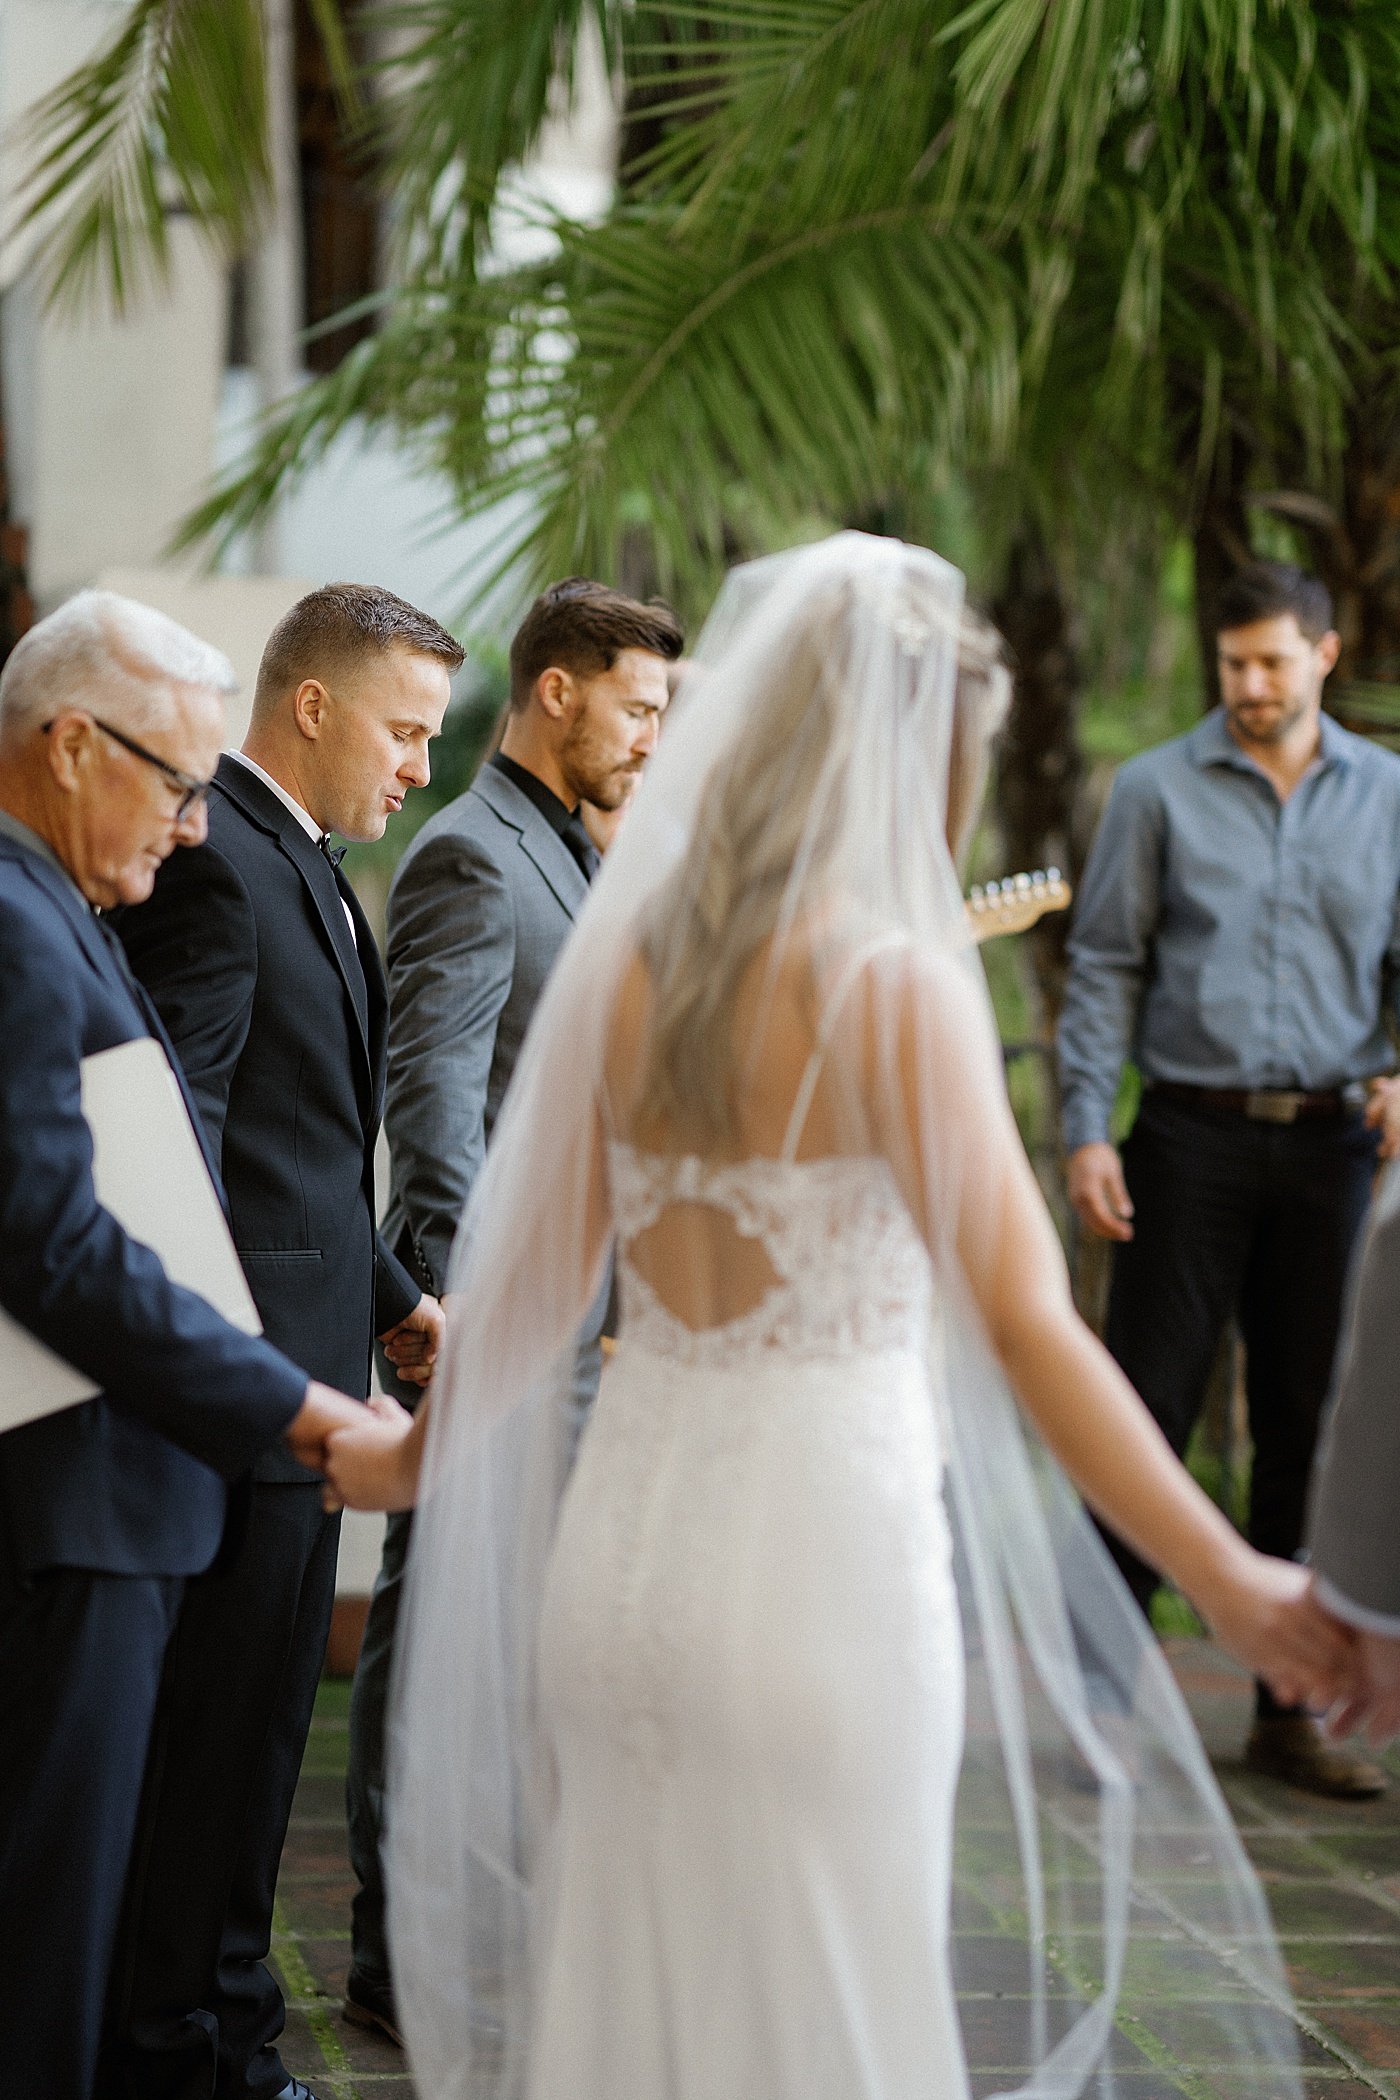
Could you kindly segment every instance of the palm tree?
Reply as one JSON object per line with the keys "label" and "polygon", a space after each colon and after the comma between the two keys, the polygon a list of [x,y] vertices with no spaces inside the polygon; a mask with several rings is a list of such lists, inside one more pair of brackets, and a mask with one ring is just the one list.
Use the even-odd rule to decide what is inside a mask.
{"label": "palm tree", "polygon": [[[1148,546],[1160,521],[1193,534],[1205,624],[1219,571],[1248,544],[1261,491],[1305,529],[1299,491],[1343,519],[1363,400],[1389,414],[1400,49],[1390,0],[1101,0],[1095,9],[1022,0],[690,0],[674,6],[606,0],[406,0],[355,14],[381,41],[371,103],[397,225],[395,284],[375,330],[330,374],[275,409],[251,458],[189,523],[189,537],[228,535],[253,523],[352,417],[389,425],[453,479],[464,510],[504,518],[499,559],[528,576],[591,567],[613,572],[641,529],[663,586],[696,605],[733,552],[834,519],[890,520],[926,532],[955,480],[970,490],[992,592],[1026,673],[1002,799],[1024,849],[1073,838],[1074,613],[1064,581],[1108,529]],[[260,0],[134,0],[107,54],[62,90],[45,113],[32,203],[51,218],[49,261],[58,288],[103,280],[120,296],[162,247],[161,182],[229,244],[245,241],[267,194],[265,113],[232,54],[262,37]],[[484,265],[503,173],[528,151],[587,20],[623,79],[629,120],[617,204],[600,226],[553,221],[554,253],[509,272]],[[323,34],[345,39],[334,0],[314,0]],[[1356,589],[1372,574],[1346,533]]]}

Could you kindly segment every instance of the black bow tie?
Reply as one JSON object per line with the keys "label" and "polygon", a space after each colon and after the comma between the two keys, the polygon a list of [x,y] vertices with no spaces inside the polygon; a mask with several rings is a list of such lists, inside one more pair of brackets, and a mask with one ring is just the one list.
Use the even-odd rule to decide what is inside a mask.
{"label": "black bow tie", "polygon": [[318,846],[334,871],[339,869],[348,849],[344,844],[338,847],[331,845],[329,833],[323,833],[318,840]]}

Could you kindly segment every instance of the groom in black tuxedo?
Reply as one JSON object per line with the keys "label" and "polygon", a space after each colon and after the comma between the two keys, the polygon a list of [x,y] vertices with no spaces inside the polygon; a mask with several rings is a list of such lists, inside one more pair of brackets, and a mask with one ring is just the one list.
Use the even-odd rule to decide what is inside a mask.
{"label": "groom in black tuxedo", "polygon": [[[163,870],[150,901],[117,921],[132,967],[161,1011],[220,1161],[240,1256],[268,1335],[317,1376],[365,1396],[376,1335],[402,1377],[425,1383],[441,1332],[442,1314],[381,1239],[375,1224],[374,1157],[384,1086],[388,993],[372,933],[328,838],[377,839],[411,787],[429,780],[428,741],[440,730],[461,648],[434,620],[383,590],[341,583],[308,594],[284,617],[266,645],[243,751],[222,758],[210,795],[209,840]],[[277,1454],[257,1467],[245,1530],[210,1573],[188,1586],[166,1675],[113,1996],[110,2090],[135,2100],[301,2100],[307,2089],[288,2077],[276,2047],[286,2009],[267,1965],[276,1877],[333,1606],[339,1519],[323,1511],[317,1479]]]}

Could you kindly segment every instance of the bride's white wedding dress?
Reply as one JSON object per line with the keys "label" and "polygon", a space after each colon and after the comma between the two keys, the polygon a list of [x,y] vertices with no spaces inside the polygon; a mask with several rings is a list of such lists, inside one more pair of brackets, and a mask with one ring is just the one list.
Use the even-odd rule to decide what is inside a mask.
{"label": "bride's white wedding dress", "polygon": [[[757,1157],[719,1165],[610,1145],[623,1328],[567,1489],[545,1583],[539,1650],[540,1734],[553,1768],[529,2094],[537,2100],[953,2100],[967,2087],[947,1959],[953,1802],[962,1742],[963,1653],[941,1489],[940,1399],[930,1368],[932,1265],[887,1164],[878,1156]],[[699,1235],[731,1316],[696,1327],[669,1306],[661,1281],[683,1244],[693,1271]]]}
{"label": "bride's white wedding dress", "polygon": [[[948,1960],[953,1830],[995,1925],[996,1977],[1023,1976],[1005,2023],[977,2011],[976,2058],[1022,2100],[1080,2100],[1124,2004],[1149,2051],[1170,1945],[1191,1983],[1198,2062],[1299,2100],[1278,2030],[1287,1995],[1265,1908],[1166,1666],[1060,1475],[1025,1436],[979,1297],[1058,1276],[1050,1221],[1032,1209],[984,985],[967,965],[964,914],[940,816],[971,804],[971,774],[1006,681],[965,667],[961,579],[932,553],[841,534],[737,573],[710,618],[682,704],[537,1011],[458,1241],[400,1632],[387,1841],[396,1985],[415,2081],[425,2100],[966,2100],[968,2085]],[[579,1328],[616,1237],[622,1334],[569,1473]],[[1086,1653],[1120,1693],[1136,1778],[1094,1727],[1083,1678]]]}

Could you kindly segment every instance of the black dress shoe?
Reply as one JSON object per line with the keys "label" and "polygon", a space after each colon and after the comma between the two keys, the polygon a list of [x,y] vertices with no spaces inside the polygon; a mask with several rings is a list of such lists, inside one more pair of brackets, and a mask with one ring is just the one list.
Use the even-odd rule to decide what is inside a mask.
{"label": "black dress shoe", "polygon": [[347,1977],[342,2014],[347,2023],[379,2033],[400,2048],[404,2047],[391,1985],[372,1983],[352,1970]]}
{"label": "black dress shoe", "polygon": [[1244,1760],[1247,1770],[1282,1780],[1308,1792],[1333,1799],[1358,1800],[1374,1798],[1387,1791],[1387,1777],[1381,1766],[1327,1742],[1315,1721],[1307,1714],[1284,1713],[1258,1717],[1246,1745]]}

